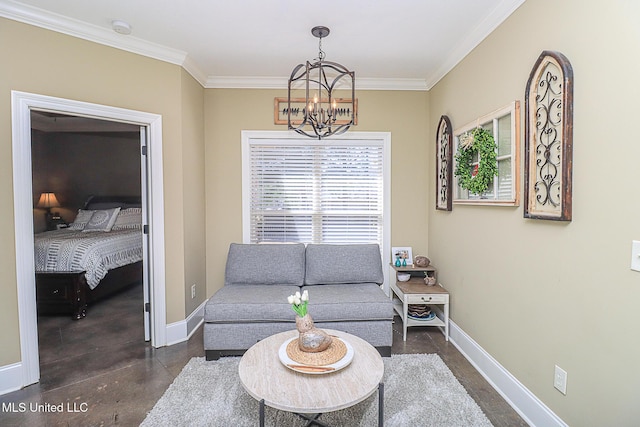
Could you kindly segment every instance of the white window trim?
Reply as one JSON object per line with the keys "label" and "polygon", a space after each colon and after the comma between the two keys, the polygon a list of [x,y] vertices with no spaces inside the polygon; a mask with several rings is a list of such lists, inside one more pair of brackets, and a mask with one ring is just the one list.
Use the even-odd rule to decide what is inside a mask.
{"label": "white window trim", "polygon": [[[383,267],[390,264],[391,247],[390,243],[391,237],[391,132],[348,132],[338,137],[327,138],[323,141],[340,140],[349,140],[355,142],[362,140],[377,140],[382,142],[384,159],[383,170],[383,243],[381,249],[382,253],[383,271],[385,279],[383,289],[388,296],[388,269]],[[308,142],[309,138],[304,138],[294,132],[280,131],[241,131],[242,147],[242,208],[243,242],[250,243],[250,167],[250,145],[259,140],[261,144],[268,143],[271,139],[275,145],[283,140]]]}
{"label": "white window trim", "polygon": [[[519,206],[520,184],[520,105],[519,101],[513,101],[507,105],[468,124],[455,130],[453,134],[454,158],[458,150],[459,136],[464,133],[502,117],[510,114],[511,118],[511,171],[513,182],[511,199],[469,199],[460,197],[460,187],[458,183],[458,178],[454,175],[454,188],[455,196],[453,200],[453,204],[464,205],[516,206]],[[504,159],[506,157],[501,155],[498,160]],[[498,189],[494,188],[494,192]]]}

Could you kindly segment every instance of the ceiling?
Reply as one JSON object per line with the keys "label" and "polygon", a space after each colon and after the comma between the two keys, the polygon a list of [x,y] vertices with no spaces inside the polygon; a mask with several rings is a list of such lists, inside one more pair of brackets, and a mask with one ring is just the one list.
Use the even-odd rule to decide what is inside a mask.
{"label": "ceiling", "polygon": [[[83,38],[183,66],[192,75],[205,87],[228,87],[277,88],[286,87],[288,77],[295,65],[318,56],[318,39],[311,34],[311,28],[318,25],[328,26],[332,33],[322,41],[327,60],[338,62],[355,71],[357,89],[428,90],[514,11],[525,0],[325,0],[321,2],[305,0],[109,0],[97,1],[75,0],[0,0],[0,16]],[[117,34],[112,28],[112,20],[123,20],[131,26],[131,35]]]}

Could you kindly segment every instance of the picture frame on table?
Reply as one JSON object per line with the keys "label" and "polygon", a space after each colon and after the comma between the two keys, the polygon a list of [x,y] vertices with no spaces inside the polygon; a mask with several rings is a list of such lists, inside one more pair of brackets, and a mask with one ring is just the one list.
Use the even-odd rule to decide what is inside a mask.
{"label": "picture frame on table", "polygon": [[411,247],[392,247],[392,257],[391,262],[395,264],[397,258],[399,258],[404,267],[405,266],[403,261],[406,261],[406,266],[413,265],[413,256]]}

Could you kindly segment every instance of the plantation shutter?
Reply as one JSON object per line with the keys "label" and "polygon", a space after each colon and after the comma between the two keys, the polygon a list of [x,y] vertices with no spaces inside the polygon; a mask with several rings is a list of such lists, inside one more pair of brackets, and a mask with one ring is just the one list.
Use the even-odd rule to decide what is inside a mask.
{"label": "plantation shutter", "polygon": [[285,141],[274,143],[253,142],[250,147],[250,243],[267,242],[294,242],[340,244],[363,243],[379,243],[382,248],[383,229],[383,144],[378,141],[332,141],[328,142],[306,140],[302,142]]}

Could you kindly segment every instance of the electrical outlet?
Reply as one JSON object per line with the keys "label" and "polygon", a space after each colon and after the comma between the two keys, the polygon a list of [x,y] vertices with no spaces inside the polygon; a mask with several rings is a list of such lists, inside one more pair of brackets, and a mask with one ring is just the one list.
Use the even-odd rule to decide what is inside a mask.
{"label": "electrical outlet", "polygon": [[631,265],[631,270],[640,271],[640,241],[632,241]]}
{"label": "electrical outlet", "polygon": [[567,372],[562,369],[557,365],[555,366],[554,383],[554,387],[566,396],[567,378]]}
{"label": "electrical outlet", "polygon": [[196,284],[193,284],[191,287],[191,297],[192,299],[195,298],[196,294]]}

